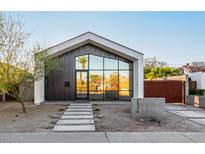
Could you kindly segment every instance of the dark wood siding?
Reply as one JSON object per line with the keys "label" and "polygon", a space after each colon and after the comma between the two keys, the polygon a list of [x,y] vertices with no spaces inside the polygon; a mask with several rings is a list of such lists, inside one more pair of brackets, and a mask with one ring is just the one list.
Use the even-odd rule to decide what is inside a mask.
{"label": "dark wood siding", "polygon": [[[104,57],[116,59],[124,59],[100,48],[90,44],[88,44],[81,47],[75,49],[57,57],[61,65],[61,69],[59,70],[55,70],[51,71],[47,77],[45,77],[45,99],[46,101],[61,100],[74,100],[75,98],[75,57],[78,56],[86,54],[91,54]],[[70,83],[70,87],[65,87],[65,82],[67,81],[71,82]]]}

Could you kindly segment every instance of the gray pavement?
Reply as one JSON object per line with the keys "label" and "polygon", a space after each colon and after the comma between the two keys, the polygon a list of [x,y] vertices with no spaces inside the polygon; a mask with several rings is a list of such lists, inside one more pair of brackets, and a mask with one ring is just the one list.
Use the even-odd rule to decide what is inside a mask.
{"label": "gray pavement", "polygon": [[205,125],[205,110],[200,108],[195,107],[188,105],[173,105],[169,104],[171,105],[166,104],[166,107],[165,107],[167,111],[180,117],[185,118],[196,123],[203,125]]}
{"label": "gray pavement", "polygon": [[205,132],[88,132],[58,133],[51,132],[47,133],[0,133],[0,143],[53,143],[205,143]]}

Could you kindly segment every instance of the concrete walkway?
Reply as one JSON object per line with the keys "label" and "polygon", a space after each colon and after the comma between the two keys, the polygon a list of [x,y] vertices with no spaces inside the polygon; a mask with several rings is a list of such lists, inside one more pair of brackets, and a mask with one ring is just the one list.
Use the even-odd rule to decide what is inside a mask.
{"label": "concrete walkway", "polygon": [[90,132],[60,133],[56,133],[50,132],[52,133],[0,133],[0,143],[44,143],[42,142],[51,143],[205,143],[205,132]]}
{"label": "concrete walkway", "polygon": [[187,118],[187,119],[199,124],[204,125],[205,125],[205,110],[204,110],[200,108],[195,107],[188,105],[182,105],[184,106],[180,105],[181,106],[175,105],[166,105],[166,109],[167,111],[180,117]]}
{"label": "concrete walkway", "polygon": [[55,132],[82,132],[80,131],[86,132],[95,131],[95,127],[93,111],[92,105],[89,103],[71,103],[68,108],[64,113],[64,114],[57,123],[54,127],[53,130]]}

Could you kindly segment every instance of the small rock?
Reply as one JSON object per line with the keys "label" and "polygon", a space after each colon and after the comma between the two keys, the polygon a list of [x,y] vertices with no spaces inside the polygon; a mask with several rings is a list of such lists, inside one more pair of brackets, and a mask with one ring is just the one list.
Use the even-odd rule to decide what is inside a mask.
{"label": "small rock", "polygon": [[65,109],[60,109],[57,111],[65,111]]}
{"label": "small rock", "polygon": [[103,116],[101,115],[97,115],[97,118],[103,118]]}
{"label": "small rock", "polygon": [[15,116],[18,117],[17,113]]}
{"label": "small rock", "polygon": [[95,123],[101,122],[100,121],[100,119],[95,118]]}
{"label": "small rock", "polygon": [[57,118],[57,116],[51,116],[51,118]]}
{"label": "small rock", "polygon": [[95,107],[95,111],[100,111],[100,108],[99,107]]}
{"label": "small rock", "polygon": [[138,121],[143,122],[144,122],[144,118],[143,120],[142,118]]}

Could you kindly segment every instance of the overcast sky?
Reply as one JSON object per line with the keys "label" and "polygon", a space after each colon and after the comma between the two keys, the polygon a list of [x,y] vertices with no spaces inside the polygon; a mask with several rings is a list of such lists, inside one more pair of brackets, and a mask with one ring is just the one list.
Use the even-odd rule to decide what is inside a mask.
{"label": "overcast sky", "polygon": [[24,18],[27,30],[32,32],[31,42],[39,42],[46,47],[62,42],[85,32],[90,31],[112,40],[141,52],[145,54],[145,57],[157,57],[158,59],[166,61],[171,66],[181,65],[193,61],[205,61],[205,12],[11,12],[12,15],[20,14]]}

